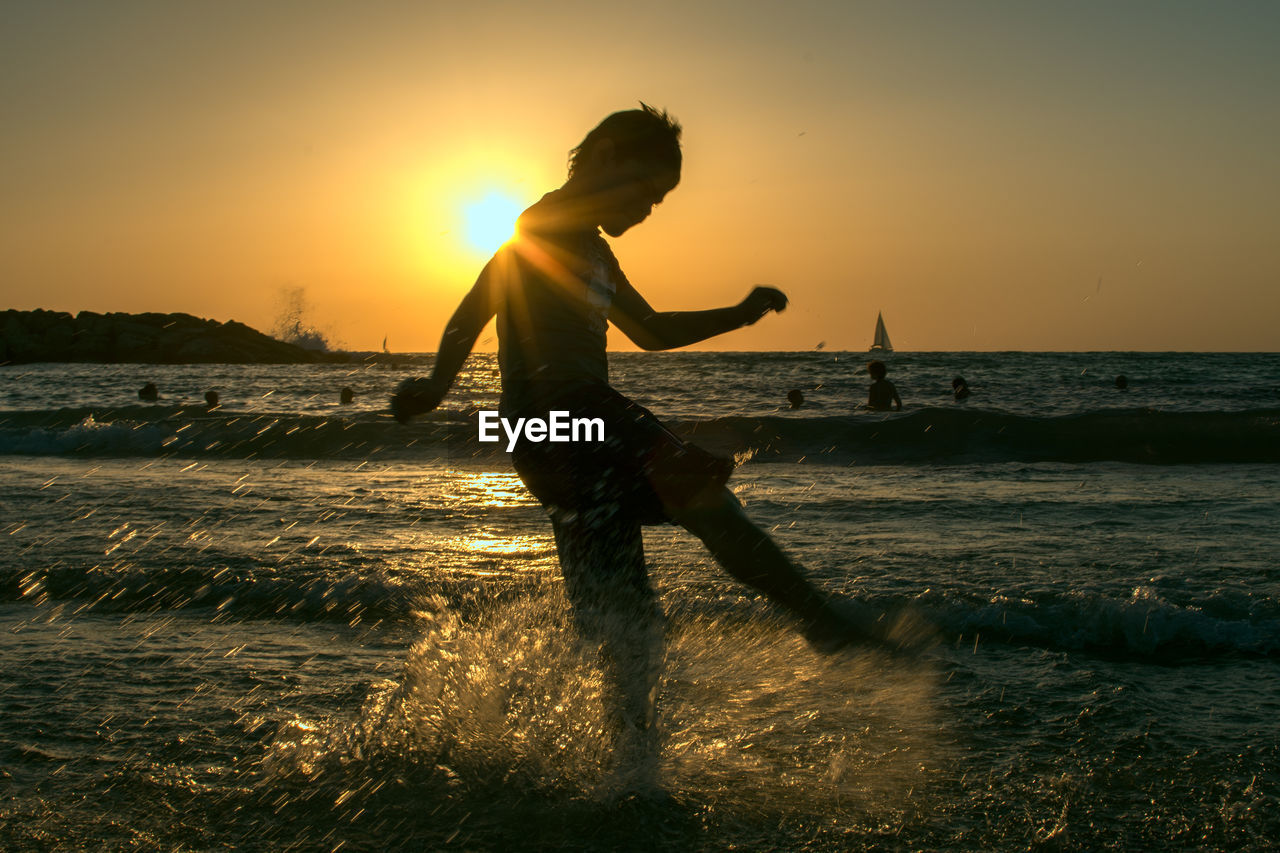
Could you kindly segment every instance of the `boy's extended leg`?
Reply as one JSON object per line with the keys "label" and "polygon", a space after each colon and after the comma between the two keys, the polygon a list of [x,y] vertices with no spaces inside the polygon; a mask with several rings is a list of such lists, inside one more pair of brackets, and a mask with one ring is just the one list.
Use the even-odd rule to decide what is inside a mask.
{"label": "boy's extended leg", "polygon": [[883,640],[885,626],[880,615],[871,609],[847,600],[834,599],[816,587],[770,537],[747,517],[739,501],[726,487],[718,495],[694,502],[694,506],[669,509],[675,521],[701,539],[721,566],[734,577],[761,592],[790,611],[804,623],[806,637],[818,650],[831,651],[851,641],[863,639]]}
{"label": "boy's extended leg", "polygon": [[649,581],[644,559],[641,525],[611,507],[598,507],[581,513],[553,512],[552,518],[559,559],[574,620],[585,642],[598,647],[605,680],[606,713],[615,729],[620,762],[634,766],[634,759],[657,761],[658,746],[655,719],[655,702],[662,656],[663,621],[658,601]]}

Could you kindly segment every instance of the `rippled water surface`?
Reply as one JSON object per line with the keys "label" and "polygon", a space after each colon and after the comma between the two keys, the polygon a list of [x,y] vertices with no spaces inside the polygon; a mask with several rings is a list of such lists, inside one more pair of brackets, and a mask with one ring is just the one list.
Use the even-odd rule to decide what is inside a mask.
{"label": "rippled water surface", "polygon": [[[786,621],[723,574],[689,535],[668,527],[646,529],[646,548],[665,614],[657,757],[614,748],[604,721],[605,690],[595,652],[580,641],[563,595],[549,526],[500,453],[475,445],[468,408],[494,400],[492,365],[480,359],[439,418],[402,428],[380,413],[384,396],[407,371],[296,367],[33,365],[0,372],[0,849],[10,849],[1022,849],[1270,849],[1280,842],[1280,467],[1272,453],[1280,357],[1259,355],[1073,354],[896,354],[889,365],[908,410],[892,417],[853,410],[866,380],[860,355],[806,353],[625,356],[615,359],[615,381],[687,433],[741,453],[732,485],[748,511],[827,588],[916,618],[937,640],[918,657],[860,648],[823,658]],[[963,407],[949,401],[950,376],[962,372],[976,393]],[[810,409],[777,411],[787,387],[804,387]],[[162,388],[156,406],[139,404],[135,389],[150,378]],[[212,413],[195,404],[214,386],[225,405]],[[354,407],[336,403],[342,384],[357,389]]]}

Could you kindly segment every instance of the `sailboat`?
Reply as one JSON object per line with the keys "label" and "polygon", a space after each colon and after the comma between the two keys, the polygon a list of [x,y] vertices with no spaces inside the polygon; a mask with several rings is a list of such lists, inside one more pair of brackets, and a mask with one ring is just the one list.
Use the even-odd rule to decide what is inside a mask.
{"label": "sailboat", "polygon": [[878,313],[873,342],[869,352],[892,352],[893,348],[888,337],[882,315],[882,313]]}

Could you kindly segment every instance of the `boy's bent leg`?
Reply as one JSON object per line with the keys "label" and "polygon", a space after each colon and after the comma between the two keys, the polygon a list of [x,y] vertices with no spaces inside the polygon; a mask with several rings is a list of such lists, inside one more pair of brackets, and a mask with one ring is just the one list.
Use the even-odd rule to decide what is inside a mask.
{"label": "boy's bent leg", "polygon": [[674,520],[702,540],[719,563],[730,575],[763,593],[773,601],[789,610],[804,623],[806,636],[819,650],[831,650],[855,639],[882,639],[879,614],[852,602],[833,598],[816,587],[770,537],[747,517],[739,500],[725,487],[718,496],[697,501],[696,505],[670,509]]}
{"label": "boy's bent leg", "polygon": [[554,511],[552,517],[558,554],[574,619],[585,642],[598,647],[605,680],[605,704],[618,744],[624,751],[637,750],[656,760],[657,747],[654,706],[661,666],[663,625],[660,607],[645,568],[641,525],[613,507],[598,507],[582,512]]}

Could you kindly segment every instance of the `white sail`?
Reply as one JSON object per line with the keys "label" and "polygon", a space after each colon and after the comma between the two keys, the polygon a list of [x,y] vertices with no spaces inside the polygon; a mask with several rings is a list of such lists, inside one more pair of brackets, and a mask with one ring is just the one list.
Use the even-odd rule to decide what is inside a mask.
{"label": "white sail", "polygon": [[893,352],[893,348],[888,337],[883,319],[882,314],[878,313],[877,321],[871,351]]}

